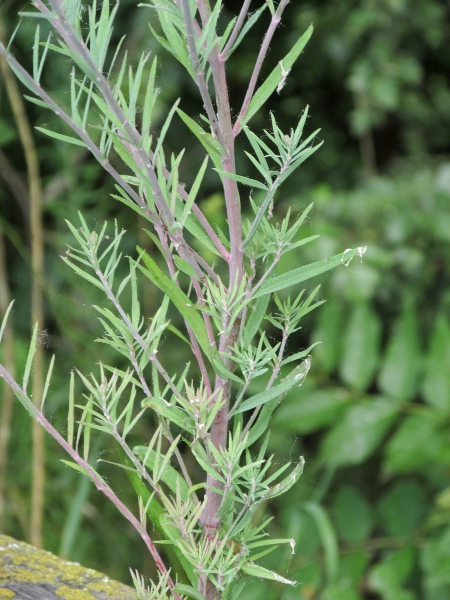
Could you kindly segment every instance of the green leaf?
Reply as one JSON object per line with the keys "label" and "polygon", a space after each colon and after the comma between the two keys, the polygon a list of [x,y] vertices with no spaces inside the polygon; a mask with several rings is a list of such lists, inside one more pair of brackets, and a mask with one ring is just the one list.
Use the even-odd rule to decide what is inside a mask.
{"label": "green leaf", "polygon": [[348,322],[344,336],[340,371],[341,379],[351,387],[359,391],[365,391],[372,381],[379,359],[379,349],[381,334],[381,323],[377,314],[367,301],[356,305],[353,309]]}
{"label": "green leaf", "polygon": [[370,504],[358,488],[343,483],[339,488],[334,498],[332,506],[332,511],[335,523],[341,540],[345,542],[361,542],[369,538],[374,524],[374,515]]}
{"label": "green leaf", "polygon": [[368,575],[367,582],[371,590],[380,594],[383,599],[388,600],[413,600],[417,597],[411,592],[402,588],[402,585],[407,583],[409,577],[414,567],[415,559],[415,549],[411,547],[407,547],[392,551],[372,568]]}
{"label": "green leaf", "polygon": [[26,390],[28,383],[29,377],[31,370],[36,349],[37,341],[38,327],[37,323],[34,325],[32,337],[30,344],[29,350],[25,367],[22,385],[22,389],[26,394]]}
{"label": "green leaf", "polygon": [[314,28],[311,24],[306,31],[299,39],[290,51],[278,64],[265,81],[258,89],[253,96],[248,107],[247,111],[243,120],[243,124],[247,123],[252,117],[264,104],[274,91],[285,76],[282,71],[288,71],[292,66],[305,47],[311,36]]}
{"label": "green leaf", "polygon": [[268,295],[258,297],[255,303],[250,306],[250,315],[245,325],[243,336],[243,346],[245,347],[250,345],[260,326],[266,314],[268,305],[270,300],[270,295]]}
{"label": "green leaf", "polygon": [[[301,359],[303,359],[310,354],[312,349],[319,343],[317,342],[316,342],[304,350],[301,351],[291,355],[285,358],[282,362],[283,366],[284,366],[292,362],[297,361]],[[323,302],[319,302],[309,309],[311,310],[315,308]]]}
{"label": "green leaf", "polygon": [[328,582],[332,582],[338,574],[339,560],[339,551],[337,539],[335,531],[330,519],[323,507],[316,503],[309,502],[301,506],[312,518],[317,528],[324,552],[325,564]]}
{"label": "green leaf", "polygon": [[205,600],[205,598],[203,594],[202,594],[196,589],[190,586],[182,584],[177,584],[173,590],[173,592],[184,594],[196,600]]}
{"label": "green leaf", "polygon": [[213,363],[216,372],[224,377],[228,378],[237,383],[242,384],[244,383],[244,381],[236,375],[227,369],[225,367],[222,362],[218,359],[216,359]]}
{"label": "green leaf", "polygon": [[[179,491],[183,502],[187,501],[189,492],[189,488],[183,477],[171,465],[167,465],[162,474],[161,479],[175,495]],[[157,456],[155,451],[151,450],[149,454],[146,446],[137,446],[133,448],[133,453],[142,461],[147,455],[147,459],[145,465],[148,469],[153,470]]]}
{"label": "green leaf", "polygon": [[270,279],[263,284],[256,292],[253,297],[256,298],[263,295],[279,291],[298,284],[330,270],[341,264],[347,265],[349,260],[356,256],[361,254],[361,249],[355,248],[344,252],[324,260],[315,262],[305,266],[294,269],[288,272]]}
{"label": "green leaf", "polygon": [[89,474],[85,469],[74,462],[62,459],[61,459],[60,463],[61,462],[67,466],[68,466],[88,477],[90,480],[90,476]]}
{"label": "green leaf", "polygon": [[387,473],[401,473],[417,471],[438,462],[440,454],[444,448],[449,448],[445,440],[445,433],[440,430],[441,417],[438,412],[433,414],[418,414],[406,416],[396,431],[390,438],[386,447],[385,453],[384,468]]}
{"label": "green leaf", "polygon": [[164,511],[162,505],[153,497],[148,503],[150,496],[150,492],[140,477],[134,472],[128,471],[133,487],[138,497],[141,497],[144,505],[147,506],[147,513],[151,520],[156,530],[163,536],[164,540],[169,540],[171,543],[169,550],[165,551],[169,554],[169,558],[172,558],[170,548],[172,548],[174,553],[179,561],[191,584],[197,586],[197,576],[192,565],[191,565],[177,545],[177,541],[182,539],[180,532],[173,527],[168,526],[165,522],[164,515]]}
{"label": "green leaf", "polygon": [[267,569],[251,562],[246,562],[241,568],[242,571],[248,575],[254,576],[262,579],[266,579],[293,586],[297,585],[297,582],[287,579],[275,572]]}
{"label": "green leaf", "polygon": [[420,361],[419,325],[416,311],[412,305],[408,305],[404,310],[395,328],[392,336],[388,343],[378,381],[379,389],[386,394],[406,401],[410,400],[417,394],[416,385],[419,373]]}
{"label": "green leaf", "polygon": [[306,386],[299,391],[295,390],[287,394],[282,407],[273,418],[273,426],[290,432],[303,434],[316,431],[336,421],[349,404],[350,400],[349,394],[347,390],[337,387],[333,387],[316,390],[312,390]]}
{"label": "green leaf", "polygon": [[176,109],[180,117],[190,130],[197,138],[201,143],[211,158],[216,168],[220,170],[221,166],[221,156],[224,156],[224,151],[220,143],[209,133],[205,132],[201,126],[199,125],[190,117],[180,109]]}
{"label": "green leaf", "polygon": [[93,285],[99,289],[104,290],[103,284],[99,281],[69,260],[67,257],[62,256],[63,261],[67,264],[80,276],[88,281]]}
{"label": "green leaf", "polygon": [[238,414],[260,406],[275,398],[278,398],[284,394],[294,386],[302,384],[309,369],[309,364],[305,361],[295,369],[294,369],[290,375],[283,381],[277,385],[250,398],[249,398],[242,403],[236,411],[232,412],[232,414]]}
{"label": "green leaf", "polygon": [[178,408],[168,404],[163,398],[148,398],[143,400],[141,406],[143,408],[147,407],[152,409],[159,415],[169,420],[177,425],[184,430],[192,434],[195,432],[195,425],[193,419],[186,414],[185,412]]}
{"label": "green leaf", "polygon": [[410,536],[414,534],[421,523],[428,509],[428,501],[427,496],[422,484],[417,481],[406,480],[402,479],[395,482],[383,495],[377,506],[379,525],[384,533],[390,536],[397,537]]}
{"label": "green leaf", "polygon": [[231,55],[237,48],[246,35],[249,30],[256,22],[262,13],[267,7],[267,3],[264,3],[261,7],[251,14],[249,15],[247,20],[240,33],[229,52],[226,54],[228,59]]}
{"label": "green leaf", "polygon": [[30,102],[35,104],[41,107],[46,109],[55,110],[51,105],[46,102],[36,98],[30,96],[24,95],[24,99],[25,98]]}
{"label": "green leaf", "polygon": [[425,370],[424,379],[422,385],[422,391],[425,401],[432,406],[447,413],[450,413],[450,324],[444,312],[440,312],[437,316],[431,336],[429,347],[425,361]]}
{"label": "green leaf", "polygon": [[1,341],[3,337],[4,331],[6,327],[9,315],[14,303],[14,299],[13,301],[11,301],[7,308],[3,317],[2,323],[0,329],[0,341]]}
{"label": "green leaf", "polygon": [[351,407],[332,430],[328,432],[323,440],[321,448],[321,458],[332,466],[351,465],[361,464],[375,451],[396,419],[399,409],[399,403],[385,397],[376,397],[369,400],[365,400],[356,405]]}
{"label": "green leaf", "polygon": [[425,575],[425,580],[426,588],[430,593],[429,597],[438,600],[442,597],[440,593],[443,590],[446,599],[450,584],[450,555],[448,550],[450,546],[450,528],[446,527],[439,530],[425,541],[421,550],[420,565]]}
{"label": "green leaf", "polygon": [[192,330],[203,351],[209,360],[213,362],[211,354],[210,346],[204,322],[199,312],[193,305],[190,299],[186,295],[158,266],[145,251],[138,247],[137,249],[147,268],[145,269],[140,265],[138,265],[144,274],[159,288],[168,296]]}
{"label": "green leaf", "polygon": [[77,138],[73,138],[73,137],[57,133],[47,129],[40,127],[34,127],[39,131],[55,139],[68,143],[84,147],[87,147],[84,141]]}
{"label": "green leaf", "polygon": [[345,317],[345,310],[342,304],[335,298],[332,300],[328,300],[320,311],[318,317],[318,322],[313,333],[312,338],[312,342],[320,342],[314,353],[315,367],[318,367],[327,374],[331,374],[335,370],[338,365],[342,355],[343,330],[346,322]]}
{"label": "green leaf", "polygon": [[227,178],[231,179],[248,186],[253,188],[257,188],[266,191],[268,190],[268,186],[254,179],[235,174],[224,171],[221,169],[215,168],[214,170],[220,175]]}
{"label": "green leaf", "polygon": [[300,461],[291,472],[288,476],[279,483],[272,487],[268,492],[263,495],[265,499],[273,498],[285,493],[298,481],[303,472],[304,464],[305,462],[303,457],[300,457]]}
{"label": "green leaf", "polygon": [[190,277],[196,280],[200,279],[199,278],[195,271],[188,261],[174,254],[173,259],[177,268],[182,272],[186,274]]}

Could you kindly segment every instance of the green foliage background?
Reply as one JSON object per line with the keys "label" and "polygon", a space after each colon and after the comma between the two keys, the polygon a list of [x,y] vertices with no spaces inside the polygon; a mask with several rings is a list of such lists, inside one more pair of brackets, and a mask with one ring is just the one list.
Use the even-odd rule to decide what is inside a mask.
{"label": "green foliage background", "polygon": [[[309,329],[298,332],[298,350],[320,340],[313,352],[312,368],[303,387],[287,396],[275,416],[270,444],[277,455],[307,458],[304,476],[293,490],[262,510],[273,517],[277,537],[294,537],[297,543],[295,555],[268,555],[267,564],[301,583],[294,591],[266,583],[248,588],[248,599],[320,600],[439,600],[450,597],[450,98],[449,4],[438,0],[325,1],[293,3],[286,10],[283,29],[278,32],[265,70],[269,71],[311,21],[316,31],[280,95],[271,101],[281,127],[288,127],[308,103],[311,107],[310,130],[321,127],[325,145],[287,185],[275,213],[283,216],[290,206],[300,211],[314,200],[309,229],[322,237],[305,251],[289,254],[290,268],[339,252],[342,247],[369,246],[362,263],[357,258],[325,279],[320,294],[328,302],[309,318]],[[97,164],[77,147],[60,145],[36,132],[42,175],[46,232],[46,325],[41,337],[49,355],[58,355],[49,408],[60,427],[64,430],[66,393],[72,364],[87,373],[105,350],[92,342],[101,331],[88,305],[103,302],[91,288],[85,289],[59,258],[71,240],[64,219],[74,219],[80,209],[91,224],[115,219],[129,231],[123,250],[132,252],[137,242],[149,248],[134,215],[110,200],[111,185]],[[45,528],[45,547],[127,581],[129,565],[151,576],[154,570],[141,544],[108,503],[92,490],[91,484],[57,463],[62,454],[48,438]],[[20,370],[29,342],[30,270],[26,198],[19,207],[0,173],[0,226],[5,235],[7,274],[2,283],[16,299],[14,314],[16,362]],[[151,37],[143,10],[130,0],[121,3],[122,18],[117,22],[117,40],[126,32],[131,52],[159,50],[160,114],[179,96],[185,113],[197,114],[200,108],[194,86]],[[7,472],[6,533],[26,538],[30,487],[30,419],[19,407],[15,409]],[[25,182],[23,155],[11,109],[0,83],[0,151],[17,175]],[[240,105],[261,31],[254,29],[232,67],[231,97]],[[201,205],[205,213],[223,226],[223,198],[215,192],[216,182],[212,177]],[[29,65],[33,26],[25,21],[16,36],[15,53]],[[12,31],[22,5],[11,0],[2,4],[0,16],[4,38]],[[45,85],[62,98],[68,93],[60,85],[58,66],[54,61],[44,74]],[[188,182],[203,157],[200,145],[187,154],[181,178]],[[180,121],[170,133],[173,148],[196,144]],[[27,104],[31,124],[53,129],[53,117]],[[186,363],[182,347],[172,343],[166,354],[174,367]],[[149,286],[142,289],[149,315],[159,304],[160,296]],[[228,1],[224,10],[236,11],[240,2]],[[123,476],[121,496],[129,496],[127,479]],[[113,461],[112,450],[99,458]],[[107,476],[119,476],[105,465]]]}

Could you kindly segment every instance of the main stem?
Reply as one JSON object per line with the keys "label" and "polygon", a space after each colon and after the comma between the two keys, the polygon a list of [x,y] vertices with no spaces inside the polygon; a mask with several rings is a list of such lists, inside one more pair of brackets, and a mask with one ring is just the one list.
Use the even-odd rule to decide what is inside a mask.
{"label": "main stem", "polygon": [[[217,45],[209,58],[213,77],[217,113],[217,118],[219,126],[221,141],[224,146],[225,154],[222,160],[222,170],[227,173],[235,174],[235,137],[233,133],[227,82],[224,61],[220,59]],[[225,176],[223,180],[223,184],[230,238],[229,273],[229,294],[234,287],[239,285],[243,276],[243,249],[241,209],[237,182]],[[211,428],[211,440],[217,449],[226,447],[227,441],[229,417],[229,406],[231,391],[231,380],[217,375],[215,381],[215,397],[226,399],[223,407],[217,414]],[[213,488],[220,489],[224,486],[209,474],[207,478],[206,505],[203,515],[204,535],[212,541],[217,535],[220,529],[220,521],[218,514],[222,499],[221,495],[215,492]],[[222,335],[219,344],[219,354],[228,351],[230,347],[234,345],[239,331],[239,319],[227,335]],[[199,589],[205,596],[206,600],[213,600],[218,597],[216,588],[212,582],[205,576],[199,581]],[[209,3],[205,0],[198,3],[201,19],[204,26],[210,15]],[[233,363],[228,359],[224,359],[225,366],[228,370],[233,371]],[[228,322],[222,330],[228,331]]]}

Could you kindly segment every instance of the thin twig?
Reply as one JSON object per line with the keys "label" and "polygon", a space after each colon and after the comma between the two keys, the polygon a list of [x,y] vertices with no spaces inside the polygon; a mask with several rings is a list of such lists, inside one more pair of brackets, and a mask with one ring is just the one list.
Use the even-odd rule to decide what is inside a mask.
{"label": "thin twig", "polygon": [[237,20],[235,24],[232,32],[227,42],[225,47],[219,56],[219,57],[222,62],[227,60],[227,55],[231,49],[241,30],[248,12],[252,0],[245,0],[242,6]]}
{"label": "thin twig", "polygon": [[249,105],[254,93],[259,74],[268,51],[270,43],[277,27],[281,21],[281,17],[283,12],[290,0],[282,0],[272,18],[271,22],[264,38],[256,61],[245,97],[238,117],[234,125],[233,130],[234,135],[237,136],[240,132],[242,128],[242,123],[245,118]]}
{"label": "thin twig", "polygon": [[190,60],[194,69],[196,81],[210,124],[213,135],[225,148],[223,136],[209,93],[204,73],[201,67],[199,58],[196,47],[195,39],[195,35],[192,17],[190,13],[189,0],[179,0],[181,9],[183,16],[183,20],[186,31],[186,38]]}

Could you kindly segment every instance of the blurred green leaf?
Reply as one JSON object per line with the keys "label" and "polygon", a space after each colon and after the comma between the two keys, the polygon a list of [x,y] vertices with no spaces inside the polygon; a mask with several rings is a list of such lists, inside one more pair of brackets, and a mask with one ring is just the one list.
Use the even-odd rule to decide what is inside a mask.
{"label": "blurred green leaf", "polygon": [[361,596],[356,589],[350,589],[347,584],[344,588],[338,584],[333,584],[332,586],[328,586],[321,595],[321,600],[362,600]]}
{"label": "blurred green leaf", "polygon": [[339,579],[341,587],[348,589],[350,585],[354,586],[356,589],[360,589],[360,585],[367,567],[371,559],[369,551],[365,549],[345,553],[341,557]]}
{"label": "blurred green leaf", "polygon": [[313,502],[308,502],[302,506],[303,510],[311,516],[317,528],[323,549],[327,581],[331,583],[337,577],[339,566],[339,555],[337,538],[335,530],[331,521],[327,513],[322,506]]}
{"label": "blurred green leaf", "polygon": [[333,422],[345,409],[348,405],[350,399],[346,390],[337,387],[333,387],[316,390],[307,387],[307,388],[288,393],[282,405],[275,415],[272,422],[274,427],[297,433],[306,433],[318,430]]}
{"label": "blurred green leaf", "polygon": [[424,580],[424,587],[428,596],[434,600],[440,598],[447,598],[450,591],[450,526],[447,527],[426,541],[420,553],[420,563],[425,575]]}
{"label": "blurred green leaf", "polygon": [[381,332],[381,323],[378,316],[369,303],[363,302],[357,304],[353,309],[344,335],[342,360],[340,366],[340,374],[343,381],[353,388],[359,391],[366,390],[373,378],[379,359],[379,348]]}
{"label": "blurred green leaf", "polygon": [[329,299],[318,313],[318,321],[312,336],[312,341],[321,343],[316,348],[314,354],[315,363],[319,365],[327,374],[333,372],[339,363],[342,353],[342,334],[345,323],[344,314],[344,306],[336,299]]}
{"label": "blurred green leaf", "polygon": [[317,560],[309,560],[305,558],[300,567],[295,573],[294,579],[302,583],[294,590],[286,590],[287,594],[285,595],[290,599],[292,598],[296,600],[308,600],[314,597],[321,585],[322,574],[321,571],[321,566]]}
{"label": "blurred green leaf", "polygon": [[406,547],[391,552],[379,563],[373,567],[369,573],[368,582],[370,589],[381,594],[382,598],[388,600],[415,600],[416,595],[410,591],[401,588],[405,584],[414,566],[415,552],[412,547]]}
{"label": "blurred green leaf", "polygon": [[425,362],[425,372],[422,387],[422,391],[424,398],[428,403],[436,408],[446,412],[450,412],[450,324],[446,315],[442,312],[437,316],[431,336],[429,347]]}
{"label": "blurred green leaf", "polygon": [[332,512],[339,536],[343,541],[348,542],[362,541],[369,538],[374,521],[371,507],[368,501],[356,487],[344,484],[338,490],[334,497],[332,508]]}
{"label": "blurred green leaf", "polygon": [[431,414],[408,415],[402,422],[389,441],[386,447],[384,466],[387,472],[391,474],[418,470],[437,460],[439,452],[445,441],[439,429],[439,416]]}
{"label": "blurred green leaf", "polygon": [[368,458],[377,448],[396,418],[398,411],[398,404],[392,400],[382,397],[376,397],[369,400],[365,400],[355,406],[350,407],[340,420],[338,424],[326,434],[322,442],[320,453],[322,460],[333,466],[359,464]]}
{"label": "blurred green leaf", "polygon": [[395,482],[383,495],[378,504],[377,509],[381,526],[386,534],[392,536],[407,536],[412,535],[420,523],[425,513],[427,503],[423,487],[415,481],[401,480]]}
{"label": "blurred green leaf", "polygon": [[420,348],[418,318],[416,310],[412,305],[408,305],[404,310],[389,341],[378,380],[379,389],[387,395],[394,396],[404,401],[411,400],[417,393],[416,385],[419,373],[420,363]]}

